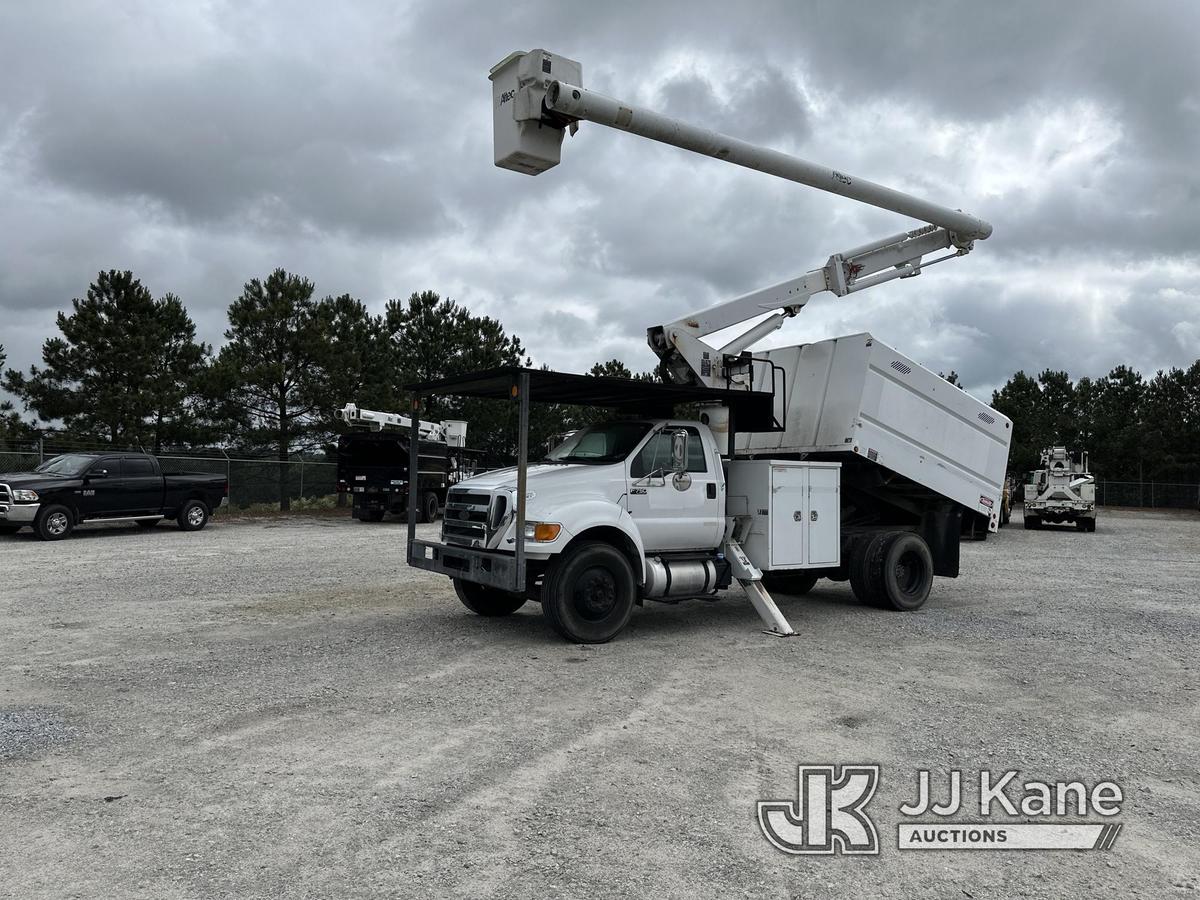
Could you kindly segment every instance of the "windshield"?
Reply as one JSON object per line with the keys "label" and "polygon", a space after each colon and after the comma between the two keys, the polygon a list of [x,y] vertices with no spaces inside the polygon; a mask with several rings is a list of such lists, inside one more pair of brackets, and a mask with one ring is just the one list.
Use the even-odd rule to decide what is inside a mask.
{"label": "windshield", "polygon": [[574,433],[548,455],[544,460],[551,462],[599,464],[621,462],[634,450],[652,426],[646,422],[609,422],[587,427]]}
{"label": "windshield", "polygon": [[44,474],[66,476],[80,475],[95,461],[95,457],[70,454],[66,454],[57,457],[42,464],[35,468],[35,472]]}

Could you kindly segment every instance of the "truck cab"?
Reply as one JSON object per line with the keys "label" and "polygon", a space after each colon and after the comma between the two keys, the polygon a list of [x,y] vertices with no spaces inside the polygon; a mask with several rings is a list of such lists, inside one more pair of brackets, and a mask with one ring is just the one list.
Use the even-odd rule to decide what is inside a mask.
{"label": "truck cab", "polygon": [[[714,551],[723,540],[725,481],[721,458],[710,430],[701,422],[669,419],[613,420],[579,430],[528,469],[527,493],[526,552],[530,559],[545,561],[594,528],[618,529],[641,556],[648,552]],[[449,490],[442,534],[446,543],[495,550],[511,549],[515,542],[516,467],[495,471],[463,481]],[[675,473],[671,454],[681,435],[686,435],[683,471]]]}

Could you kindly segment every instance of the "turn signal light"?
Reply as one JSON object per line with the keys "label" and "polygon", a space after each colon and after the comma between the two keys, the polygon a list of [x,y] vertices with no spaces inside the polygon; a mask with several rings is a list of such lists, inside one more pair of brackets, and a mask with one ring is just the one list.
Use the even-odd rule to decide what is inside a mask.
{"label": "turn signal light", "polygon": [[538,542],[550,542],[556,540],[560,533],[561,529],[561,525],[553,523],[538,523],[534,525],[533,534],[534,540]]}

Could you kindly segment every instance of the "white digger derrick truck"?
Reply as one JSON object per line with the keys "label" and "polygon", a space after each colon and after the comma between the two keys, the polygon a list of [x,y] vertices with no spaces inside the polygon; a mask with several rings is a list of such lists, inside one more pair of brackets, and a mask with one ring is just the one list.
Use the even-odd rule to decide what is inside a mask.
{"label": "white digger derrick truck", "polygon": [[1085,451],[1076,459],[1064,446],[1055,446],[1043,450],[1040,457],[1041,467],[1031,473],[1029,481],[1024,487],[1024,528],[1037,529],[1044,523],[1074,523],[1080,531],[1095,532],[1096,524],[1095,481],[1088,469],[1088,455]]}
{"label": "white digger derrick truck", "polygon": [[[465,445],[467,422],[452,420],[436,423],[412,419],[401,414],[363,409],[351,402],[337,411],[337,417],[351,429],[339,435],[337,455],[337,491],[351,496],[353,518],[366,522],[380,522],[389,514],[403,514],[408,510],[410,492],[416,501],[415,507],[421,522],[432,522],[444,507],[448,488],[465,475],[467,469]],[[409,444],[416,425],[419,465],[415,473],[409,473]]]}
{"label": "white digger derrick truck", "polygon": [[[464,481],[450,490],[440,540],[418,540],[410,512],[408,561],[413,566],[449,575],[464,606],[483,616],[507,615],[534,599],[557,632],[575,642],[606,642],[619,632],[642,601],[708,597],[738,581],[772,635],[795,634],[771,594],[804,594],[822,577],[849,581],[860,600],[887,608],[912,611],[926,602],[934,576],[957,576],[964,517],[995,532],[1012,431],[1008,419],[866,333],[758,353],[750,349],[823,290],[841,296],[921,272],[924,267],[967,253],[992,230],[985,221],[854,177],[586,91],[578,62],[536,49],[508,56],[492,69],[495,165],[533,176],[558,164],[564,133],[590,121],[865,202],[928,223],[831,257],[824,267],[649,330],[647,340],[670,374],[671,383],[660,385],[510,367],[412,386],[415,397],[442,394],[512,399],[518,407],[518,465]],[[531,400],[611,408],[619,418],[579,430],[540,461],[528,461],[528,411]],[[741,335],[717,347],[704,338],[765,316]],[[679,403],[701,409],[697,419],[675,416]]]}

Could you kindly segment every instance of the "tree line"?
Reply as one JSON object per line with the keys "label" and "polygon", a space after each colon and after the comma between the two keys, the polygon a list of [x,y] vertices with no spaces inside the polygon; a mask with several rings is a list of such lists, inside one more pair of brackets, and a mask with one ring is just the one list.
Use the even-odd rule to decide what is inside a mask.
{"label": "tree line", "polygon": [[[266,277],[250,279],[227,309],[226,343],[217,351],[197,338],[196,326],[179,297],[168,292],[157,299],[131,271],[101,271],[85,294],[57,316],[57,334],[42,345],[42,363],[24,372],[4,369],[3,386],[43,423],[60,423],[61,433],[75,441],[113,447],[141,447],[156,453],[168,448],[215,446],[288,460],[295,454],[328,450],[339,428],[333,412],[347,401],[372,409],[405,411],[410,403],[404,385],[499,366],[531,363],[518,336],[508,334],[500,323],[427,290],[389,301],[378,315],[349,294],[318,297],[314,283],[279,268]],[[1047,370],[1034,378],[1020,371],[992,396],[992,405],[1015,422],[1009,469],[1019,473],[1036,467],[1040,450],[1054,443],[1090,451],[1094,471],[1113,480],[1200,480],[1200,359],[1189,368],[1160,371],[1150,379],[1123,365],[1101,378],[1072,381],[1067,372]],[[515,439],[512,405],[434,396],[420,415],[427,419],[463,418],[470,423],[469,444],[496,460],[511,454]],[[597,412],[572,407],[534,405],[531,424],[532,446],[596,419]],[[7,402],[0,404],[0,440],[30,440],[40,432]],[[595,363],[590,373],[658,381],[662,372],[632,373],[618,360]],[[957,384],[957,372],[943,377]]]}
{"label": "tree line", "polygon": [[[41,363],[24,372],[4,369],[2,383],[41,423],[23,421],[11,402],[0,403],[0,441],[34,440],[53,423],[56,437],[87,445],[142,448],[157,454],[165,449],[214,446],[287,460],[299,453],[327,452],[341,427],[334,412],[348,401],[373,410],[406,411],[410,403],[404,385],[482,369],[530,362],[520,341],[493,318],[478,315],[430,290],[391,300],[378,315],[350,295],[318,297],[312,281],[279,268],[265,278],[249,280],[227,309],[226,344],[218,352],[197,337],[197,327],[178,296],[168,293],[158,298],[130,271],[101,271],[82,298],[72,299],[71,311],[57,313],[57,334],[44,342]],[[494,459],[511,453],[514,440],[507,405],[435,396],[420,414],[425,419],[463,418],[470,422],[470,444]],[[577,426],[588,417],[584,410],[539,408],[533,426],[535,442]],[[593,366],[597,374],[633,375],[617,360]]]}
{"label": "tree line", "polygon": [[1009,462],[1010,471],[1022,473],[1037,467],[1040,450],[1052,445],[1063,445],[1076,452],[1088,450],[1093,473],[1108,480],[1195,483],[1200,481],[1200,359],[1189,367],[1160,370],[1149,380],[1124,364],[1098,379],[1083,377],[1074,382],[1066,371],[1045,370],[1035,377],[1019,371],[992,396],[992,407],[1014,420]]}

